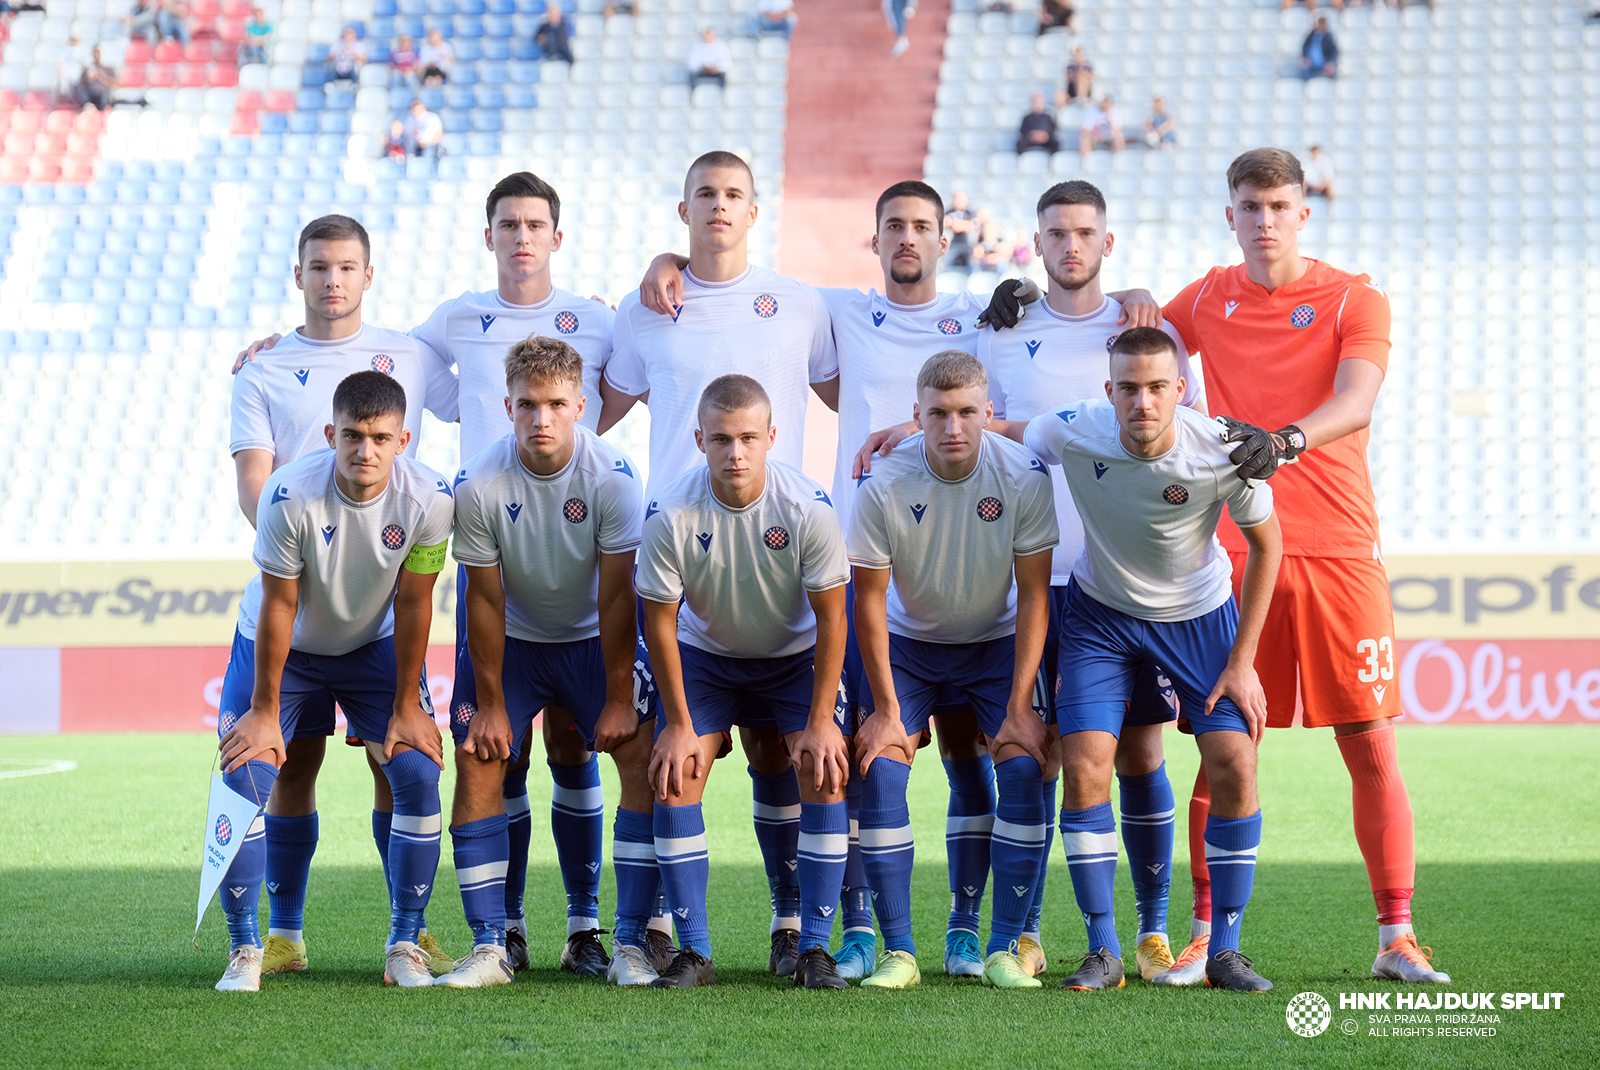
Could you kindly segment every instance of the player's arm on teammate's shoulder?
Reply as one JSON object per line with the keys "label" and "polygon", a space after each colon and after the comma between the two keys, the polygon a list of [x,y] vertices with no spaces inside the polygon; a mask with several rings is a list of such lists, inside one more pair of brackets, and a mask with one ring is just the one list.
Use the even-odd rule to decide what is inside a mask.
{"label": "player's arm on teammate's shoulder", "polygon": [[636,549],[618,553],[600,553],[598,568],[598,606],[601,647],[606,677],[606,694],[594,731],[594,750],[607,753],[631,739],[638,732],[639,722],[633,704],[633,683],[637,646],[636,594],[633,579]]}
{"label": "player's arm on teammate's shoulder", "polygon": [[886,457],[903,441],[920,430],[919,425],[913,420],[884,429],[872,432],[863,443],[852,463],[852,478],[858,479],[864,474],[870,474],[873,457]]}
{"label": "player's arm on teammate's shoulder", "polygon": [[1021,755],[1032,757],[1042,768],[1046,763],[1045,751],[1048,743],[1048,727],[1033,706],[1038,668],[1043,653],[1048,623],[1052,553],[1048,549],[1014,557],[1014,572],[1017,591],[1017,606],[1013,682],[1005,720],[991,744],[992,757],[997,762]]}
{"label": "player's arm on teammate's shoulder", "polygon": [[444,764],[441,732],[434,719],[421,705],[419,689],[422,685],[427,645],[432,616],[433,589],[443,563],[444,547],[441,542],[435,550],[439,565],[425,564],[426,571],[412,570],[412,557],[435,547],[421,544],[420,540],[400,570],[394,600],[394,645],[397,668],[394,703],[383,751],[385,761],[391,760],[402,746],[413,748],[425,754],[443,769]]}
{"label": "player's arm on teammate's shoulder", "polygon": [[1121,312],[1116,324],[1123,328],[1144,327],[1159,328],[1162,324],[1163,308],[1150,291],[1138,287],[1111,292],[1106,295],[1121,304]]}
{"label": "player's arm on teammate's shoulder", "polygon": [[261,575],[263,588],[255,645],[255,676],[250,708],[219,741],[224,773],[232,772],[250,760],[263,760],[281,768],[286,758],[286,748],[280,725],[280,699],[282,675],[289,651],[298,603],[298,579],[279,576],[263,571]]}
{"label": "player's arm on teammate's shoulder", "polygon": [[280,333],[275,333],[266,338],[253,341],[237,354],[230,373],[235,374],[247,363],[253,361],[258,353],[271,348],[284,336]]}
{"label": "player's arm on teammate's shoulder", "polygon": [[671,315],[675,307],[681,307],[684,287],[683,273],[689,262],[688,258],[674,253],[662,253],[652,260],[639,287],[640,302],[646,308],[661,315]]}
{"label": "player's arm on teammate's shoulder", "polygon": [[260,449],[243,449],[235,453],[237,495],[241,511],[254,529],[257,525],[258,508],[265,484],[273,470],[273,455],[271,451]]}
{"label": "player's arm on teammate's shoulder", "polygon": [[[513,741],[502,681],[505,644],[505,603],[503,583],[499,564],[479,565],[463,563],[466,571],[466,587],[463,597],[468,645],[476,685],[477,709],[469,723],[462,749],[482,761],[509,759]],[[462,512],[463,502],[458,500],[458,515]],[[461,538],[458,534],[458,552],[462,552]],[[464,530],[468,525],[463,522],[458,526]]]}
{"label": "player's arm on teammate's shoulder", "polygon": [[1248,546],[1241,589],[1236,637],[1226,667],[1207,700],[1204,713],[1209,714],[1220,697],[1227,695],[1240,708],[1251,728],[1252,739],[1259,743],[1268,715],[1265,695],[1254,666],[1257,647],[1272,597],[1282,557],[1282,535],[1276,512],[1271,510],[1264,521],[1250,526],[1239,526]]}

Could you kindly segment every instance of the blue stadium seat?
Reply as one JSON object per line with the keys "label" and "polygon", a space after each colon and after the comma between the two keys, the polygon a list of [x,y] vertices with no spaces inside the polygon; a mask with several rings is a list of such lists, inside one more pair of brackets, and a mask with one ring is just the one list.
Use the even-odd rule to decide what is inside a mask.
{"label": "blue stadium seat", "polygon": [[[146,254],[135,254],[130,257],[131,263],[131,271],[133,278],[156,279],[163,277],[163,257]],[[108,254],[102,257],[102,263],[111,258],[113,254]]]}
{"label": "blue stadium seat", "polygon": [[403,35],[411,36],[414,42],[420,41],[425,33],[425,24],[423,18],[406,15],[396,19],[396,36]]}
{"label": "blue stadium seat", "polygon": [[219,311],[217,319],[217,326],[229,329],[238,329],[250,326],[250,318],[251,312],[249,302],[229,303]]}
{"label": "blue stadium seat", "polygon": [[248,178],[247,161],[226,157],[216,162],[216,178],[220,181],[238,182]]}
{"label": "blue stadium seat", "polygon": [[[89,183],[86,187],[86,199],[88,204],[109,206],[117,203],[117,180],[108,180]],[[22,187],[5,187],[17,189],[20,203]]]}
{"label": "blue stadium seat", "polygon": [[216,164],[212,158],[198,158],[188,162],[186,169],[186,177],[195,181],[203,181],[215,179],[216,174]]}
{"label": "blue stadium seat", "polygon": [[213,196],[213,180],[200,180],[186,179],[178,184],[178,199],[180,204],[195,205],[207,205],[211,203]]}
{"label": "blue stadium seat", "polygon": [[441,114],[444,130],[448,134],[469,132],[472,128],[472,113],[464,110],[446,109]]}
{"label": "blue stadium seat", "polygon": [[117,328],[113,333],[113,346],[118,352],[133,353],[143,352],[147,350],[147,337],[145,331],[139,327],[130,325]]}
{"label": "blue stadium seat", "polygon": [[477,40],[485,36],[483,21],[479,16],[458,16],[454,19],[456,46],[458,57],[460,53],[461,42],[467,40]]}
{"label": "blue stadium seat", "polygon": [[138,215],[139,224],[132,228],[122,228],[106,233],[103,240],[103,252],[130,255],[142,251],[139,246],[139,237],[144,231],[142,224],[142,215]]}
{"label": "blue stadium seat", "polygon": [[452,72],[452,80],[459,80],[460,64],[471,64],[482,58],[482,50],[480,42],[481,34],[477,37],[465,37],[457,36],[452,43],[458,65],[456,71]]}
{"label": "blue stadium seat", "polygon": [[318,112],[296,112],[289,115],[289,129],[292,134],[315,134],[318,130]]}
{"label": "blue stadium seat", "polygon": [[308,63],[302,70],[301,81],[302,87],[317,88],[324,86],[327,81],[327,71],[319,62],[314,65]]}
{"label": "blue stadium seat", "polygon": [[257,157],[249,160],[247,164],[249,177],[253,180],[272,180],[279,177],[278,160],[271,158]]}
{"label": "blue stadium seat", "polygon": [[524,85],[534,84],[540,81],[541,64],[537,62],[517,62],[510,65],[510,81],[515,84]]}
{"label": "blue stadium seat", "polygon": [[442,20],[434,18],[428,18],[427,23],[430,30],[435,29],[439,30],[443,38],[450,41],[455,35],[453,21],[448,19]]}
{"label": "blue stadium seat", "polygon": [[514,47],[515,56],[518,60],[529,61],[537,61],[541,59],[542,53],[537,42],[528,37],[516,40]]}
{"label": "blue stadium seat", "polygon": [[388,104],[391,111],[397,113],[395,117],[407,110],[412,99],[416,97],[415,91],[409,86],[403,87],[393,87],[388,90]]}
{"label": "blue stadium seat", "polygon": [[48,349],[53,352],[64,353],[75,352],[82,348],[82,334],[75,330],[56,330],[49,333]]}
{"label": "blue stadium seat", "polygon": [[471,113],[473,131],[480,133],[499,133],[504,129],[501,113],[497,110],[481,108]]}
{"label": "blue stadium seat", "polygon": [[478,101],[474,92],[470,88],[450,86],[445,89],[445,99],[448,107],[454,109],[471,109],[478,106]]}
{"label": "blue stadium seat", "polygon": [[116,197],[117,203],[126,204],[142,204],[148,202],[148,184],[144,181],[126,178],[116,184]]}
{"label": "blue stadium seat", "polygon": [[174,210],[174,230],[194,239],[197,249],[203,241],[203,234],[207,225],[207,213],[193,208],[179,208]]}
{"label": "blue stadium seat", "polygon": [[155,281],[148,279],[136,279],[130,278],[125,281],[126,293],[126,301],[133,305],[147,308],[155,302],[156,296]]}
{"label": "blue stadium seat", "polygon": [[83,204],[86,200],[86,194],[83,186],[75,183],[59,183],[56,190],[56,204],[61,205],[66,205],[70,206]]}
{"label": "blue stadium seat", "polygon": [[154,162],[146,160],[130,160],[125,162],[125,178],[140,180],[147,182],[155,177]]}
{"label": "blue stadium seat", "polygon": [[469,151],[472,156],[497,156],[501,154],[500,139],[498,133],[474,133],[469,136]]}
{"label": "blue stadium seat", "polygon": [[118,322],[121,326],[134,328],[148,326],[151,322],[151,310],[149,304],[134,304],[125,302],[120,311]]}
{"label": "blue stadium seat", "polygon": [[[111,209],[112,227],[117,233],[115,237],[107,235],[107,242],[129,240],[124,236],[135,232],[144,226],[144,210],[139,207],[119,204]],[[131,250],[134,246],[128,245],[124,247]]]}
{"label": "blue stadium seat", "polygon": [[439,18],[454,16],[457,12],[457,6],[454,0],[429,0],[428,5],[429,14]]}
{"label": "blue stadium seat", "polygon": [[287,296],[287,287],[284,279],[257,279],[253,284],[253,290],[254,300],[258,302],[283,302]]}
{"label": "blue stadium seat", "polygon": [[465,160],[457,157],[447,157],[439,161],[438,172],[438,178],[442,180],[463,180],[469,177]]}
{"label": "blue stadium seat", "polygon": [[381,17],[392,17],[398,13],[398,6],[395,0],[375,0],[373,10],[375,15]]}
{"label": "blue stadium seat", "polygon": [[[91,308],[91,326],[96,329],[107,330],[116,326],[118,322],[120,310],[116,305],[102,305],[97,303]],[[101,348],[109,348],[108,344]]]}
{"label": "blue stadium seat", "polygon": [[149,184],[149,203],[168,205],[177,204],[181,198],[178,183],[157,180]]}
{"label": "blue stadium seat", "polygon": [[480,101],[485,100],[484,93],[490,91],[491,87],[497,88],[506,84],[510,79],[509,69],[505,63],[480,63],[479,67],[480,83],[484,88],[477,90]]}
{"label": "blue stadium seat", "polygon": [[217,310],[212,307],[190,304],[184,308],[183,320],[185,326],[196,328],[210,327],[217,322]]}
{"label": "blue stadium seat", "polygon": [[438,111],[444,108],[446,104],[443,89],[436,87],[421,87],[416,91],[416,96],[421,99],[429,110]]}
{"label": "blue stadium seat", "polygon": [[[104,324],[97,324],[97,328],[84,332],[83,340],[83,350],[90,352],[107,352],[113,348],[113,340],[114,334],[111,321]],[[97,320],[101,310],[96,310]],[[109,312],[112,310],[103,310]]]}
{"label": "blue stadium seat", "polygon": [[320,88],[311,88],[307,87],[300,90],[296,98],[296,108],[298,112],[314,112],[322,110],[326,105],[327,94]]}
{"label": "blue stadium seat", "polygon": [[286,180],[304,181],[310,177],[310,161],[315,158],[299,157],[282,157],[277,160],[277,177]]}
{"label": "blue stadium seat", "polygon": [[263,247],[270,251],[284,252],[295,248],[301,223],[301,214],[296,207],[273,206],[266,211],[269,222],[268,228],[263,237]]}
{"label": "blue stadium seat", "polygon": [[156,169],[156,177],[161,180],[174,182],[182,180],[185,176],[184,162],[176,160],[162,160],[157,162]]}
{"label": "blue stadium seat", "polygon": [[[489,37],[482,42],[482,52],[484,60],[502,62],[510,59],[512,54],[512,45],[510,40],[505,38]],[[484,80],[489,82],[489,76],[485,73]]]}
{"label": "blue stadium seat", "polygon": [[357,20],[343,22],[343,26],[356,30],[358,40],[365,41],[368,35],[368,29],[365,22]]}
{"label": "blue stadium seat", "polygon": [[61,291],[59,279],[48,279],[42,278],[35,283],[34,298],[35,302],[56,303],[61,300]]}
{"label": "blue stadium seat", "polygon": [[[14,350],[16,346],[17,340],[15,332],[8,330],[0,330],[0,353],[6,353]],[[20,187],[11,187],[16,188],[20,189]]]}
{"label": "blue stadium seat", "polygon": [[490,13],[499,16],[508,16],[516,13],[517,7],[515,0],[489,0],[488,7]]}
{"label": "blue stadium seat", "polygon": [[160,304],[153,306],[150,310],[150,322],[152,327],[167,329],[174,329],[183,326],[184,305],[178,304]]}
{"label": "blue stadium seat", "polygon": [[484,18],[484,27],[486,36],[492,39],[505,39],[513,37],[515,32],[514,23],[510,17],[502,15],[495,15]]}
{"label": "blue stadium seat", "polygon": [[[104,208],[92,207],[84,207],[78,211],[78,228],[80,232],[91,231],[102,233],[112,227],[112,213]],[[3,216],[0,220],[0,229],[14,229],[16,225],[15,217]]]}
{"label": "blue stadium seat", "polygon": [[22,204],[24,199],[24,191],[22,186],[16,185],[0,185],[0,205],[14,206]]}
{"label": "blue stadium seat", "polygon": [[373,35],[379,39],[369,42],[367,52],[368,63],[374,63],[386,64],[391,60],[391,47],[387,42],[395,38],[394,20],[385,19],[380,21],[375,19],[372,29]]}
{"label": "blue stadium seat", "polygon": [[320,115],[319,129],[322,134],[349,134],[351,127],[350,113],[346,111],[325,111]]}
{"label": "blue stadium seat", "polygon": [[335,182],[334,193],[334,199],[337,204],[354,206],[364,203],[367,197],[367,187],[364,185],[346,182],[341,180]]}
{"label": "blue stadium seat", "polygon": [[398,203],[398,183],[392,180],[392,171],[387,175],[381,176],[369,190],[368,199],[369,206],[384,205],[392,205]]}
{"label": "blue stadium seat", "polygon": [[524,109],[537,107],[537,98],[534,90],[523,85],[509,85],[506,90],[506,98],[507,106],[511,108]]}
{"label": "blue stadium seat", "polygon": [[125,289],[122,281],[101,278],[92,279],[92,288],[93,300],[102,305],[113,304],[118,304],[124,299]]}
{"label": "blue stadium seat", "polygon": [[526,15],[544,15],[546,8],[545,0],[516,0],[517,12]]}
{"label": "blue stadium seat", "polygon": [[42,183],[33,183],[23,188],[23,203],[35,206],[54,204],[55,199],[55,186]]}
{"label": "blue stadium seat", "polygon": [[[250,277],[236,277],[229,282],[227,290],[227,300],[230,305],[243,304],[247,305],[253,300],[252,281]],[[240,264],[248,276],[255,271],[255,263],[252,258],[247,268]]]}
{"label": "blue stadium seat", "polygon": [[262,134],[281,134],[288,131],[288,118],[286,114],[275,112],[263,112],[260,116],[260,127]]}
{"label": "blue stadium seat", "polygon": [[169,207],[162,208],[147,208],[142,211],[143,224],[144,228],[162,232],[169,231],[175,227],[175,211]]}
{"label": "blue stadium seat", "polygon": [[484,0],[461,0],[459,7],[459,14],[473,16],[481,16],[486,13],[487,7]]}
{"label": "blue stadium seat", "polygon": [[344,159],[347,149],[347,136],[343,134],[320,134],[315,141],[315,152],[306,155],[314,157],[321,157],[326,160],[337,161]]}
{"label": "blue stadium seat", "polygon": [[355,108],[356,96],[354,92],[348,89],[332,89],[327,92],[324,104],[325,109],[349,111]]}
{"label": "blue stadium seat", "polygon": [[284,137],[283,148],[281,154],[285,156],[308,157],[316,153],[316,139],[305,132],[293,131]]}
{"label": "blue stadium seat", "polygon": [[158,301],[167,304],[180,304],[188,300],[190,287],[187,279],[181,280],[177,279],[161,278],[156,282]]}
{"label": "blue stadium seat", "polygon": [[505,92],[498,87],[506,81],[505,77],[492,78],[484,71],[485,85],[477,90],[477,107],[496,109],[506,107]]}
{"label": "blue stadium seat", "polygon": [[161,253],[167,251],[167,232],[147,229],[139,231],[135,236],[134,251],[142,253]]}
{"label": "blue stadium seat", "polygon": [[196,273],[196,257],[188,253],[170,252],[161,259],[163,275],[168,278],[185,280],[192,279]]}
{"label": "blue stadium seat", "polygon": [[398,10],[401,15],[419,18],[427,14],[427,0],[398,0]]}
{"label": "blue stadium seat", "polygon": [[60,299],[67,302],[84,303],[92,302],[92,281],[86,278],[69,278],[61,279],[59,286]]}
{"label": "blue stadium seat", "polygon": [[306,47],[306,62],[307,66],[315,65],[320,67],[326,60],[331,50],[331,44],[327,42],[309,42]]}
{"label": "blue stadium seat", "polygon": [[[308,159],[301,177],[320,183],[337,182],[343,178],[343,146],[337,153],[319,154]],[[319,137],[319,146],[323,145],[323,139]]]}
{"label": "blue stadium seat", "polygon": [[476,85],[479,81],[479,75],[474,65],[462,63],[458,65],[452,73],[452,82],[458,85]]}
{"label": "blue stadium seat", "polygon": [[29,352],[38,353],[43,351],[48,344],[48,335],[46,331],[35,329],[29,329],[22,331],[17,340],[17,349],[22,352]]}
{"label": "blue stadium seat", "polygon": [[65,276],[72,279],[89,280],[99,276],[99,255],[87,253],[73,253],[68,256],[65,265]]}
{"label": "blue stadium seat", "polygon": [[426,203],[428,196],[427,181],[434,177],[436,170],[435,161],[426,157],[412,157],[407,159],[405,168],[407,181],[399,185],[399,196],[402,203]]}
{"label": "blue stadium seat", "polygon": [[97,178],[102,181],[116,181],[123,177],[124,169],[121,161],[101,159],[96,162],[95,170]]}

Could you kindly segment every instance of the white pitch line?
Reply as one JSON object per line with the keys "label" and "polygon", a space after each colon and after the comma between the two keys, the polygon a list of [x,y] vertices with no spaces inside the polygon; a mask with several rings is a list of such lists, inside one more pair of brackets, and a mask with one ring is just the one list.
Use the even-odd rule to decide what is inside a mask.
{"label": "white pitch line", "polygon": [[[0,779],[23,777],[69,771],[77,768],[77,763],[69,760],[37,759],[0,759]],[[5,766],[33,766],[32,768],[8,769]]]}

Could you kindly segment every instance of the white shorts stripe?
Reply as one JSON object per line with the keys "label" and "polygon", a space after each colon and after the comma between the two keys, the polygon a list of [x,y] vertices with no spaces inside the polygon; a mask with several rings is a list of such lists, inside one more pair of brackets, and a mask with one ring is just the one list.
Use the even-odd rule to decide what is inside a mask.
{"label": "white shorts stripe", "polygon": [[393,814],[391,828],[393,832],[414,835],[431,835],[436,836],[442,831],[442,814],[437,813],[430,815],[409,815]]}

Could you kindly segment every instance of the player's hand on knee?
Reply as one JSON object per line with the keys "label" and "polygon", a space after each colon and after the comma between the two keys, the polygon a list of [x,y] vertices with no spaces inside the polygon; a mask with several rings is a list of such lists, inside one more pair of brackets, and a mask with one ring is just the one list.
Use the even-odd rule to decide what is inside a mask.
{"label": "player's hand on knee", "polygon": [[684,279],[675,255],[670,253],[657,255],[652,261],[639,288],[641,303],[648,309],[659,314],[671,316],[682,305]]}
{"label": "player's hand on knee", "polygon": [[609,753],[630,740],[637,732],[639,723],[637,714],[631,701],[615,701],[607,700],[603,706],[594,727],[594,750],[601,753]]}
{"label": "player's hand on knee", "polygon": [[252,706],[219,741],[224,773],[230,773],[252,760],[263,760],[281,768],[286,759],[286,747],[277,713],[257,710]]}
{"label": "player's hand on knee", "polygon": [[815,791],[832,795],[842,791],[849,775],[849,757],[844,738],[836,724],[830,720],[819,728],[809,727],[797,734],[789,748],[792,763],[798,774],[804,773],[808,765],[812,771]]}
{"label": "player's hand on knee", "polygon": [[1264,691],[1253,665],[1235,663],[1231,659],[1207,699],[1204,714],[1210,716],[1220,698],[1225,696],[1231,699],[1243,715],[1249,727],[1250,737],[1254,742],[1259,743],[1267,721],[1267,706]]}
{"label": "player's hand on knee", "polygon": [[435,720],[414,701],[396,705],[390,719],[383,750],[385,762],[392,761],[398,746],[404,745],[423,753],[435,762],[442,771],[444,767],[443,756],[442,735]]}
{"label": "player's hand on knee", "polygon": [[1014,708],[1009,711],[1000,729],[989,744],[994,760],[1001,760],[1000,752],[1009,745],[1020,749],[1035,760],[1042,770],[1046,762],[1049,727],[1033,709],[1030,698],[1021,710]]}
{"label": "player's hand on knee", "polygon": [[493,705],[483,704],[470,722],[463,749],[481,761],[510,760],[513,738],[508,714],[503,705]]}
{"label": "player's hand on knee", "polygon": [[1126,328],[1143,327],[1160,328],[1162,321],[1162,311],[1159,303],[1149,291],[1142,289],[1131,289],[1124,292],[1121,313],[1117,321],[1117,326]]}
{"label": "player's hand on knee", "polygon": [[887,457],[901,441],[918,431],[916,424],[907,422],[887,429],[872,432],[867,438],[857,454],[852,464],[852,478],[858,479],[864,474],[870,473],[873,456]]}
{"label": "player's hand on knee", "polygon": [[283,335],[275,333],[267,338],[254,341],[238,354],[232,368],[232,374],[236,374],[246,363],[251,362],[260,351],[271,349]]}
{"label": "player's hand on knee", "polygon": [[902,723],[898,707],[876,711],[868,717],[854,737],[859,769],[864,776],[869,774],[871,763],[891,747],[905,751],[908,756],[911,752],[910,741]]}
{"label": "player's hand on knee", "polygon": [[648,772],[650,782],[661,800],[681,795],[686,780],[699,778],[701,774],[701,758],[699,740],[691,729],[683,729],[669,723],[662,730],[655,743]]}

